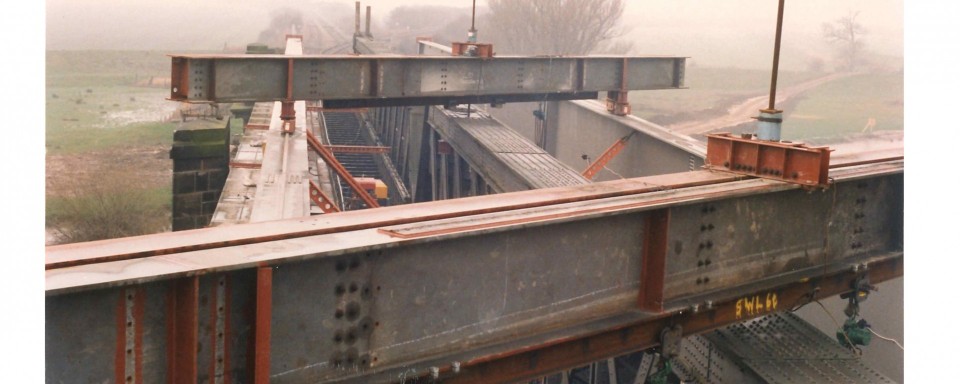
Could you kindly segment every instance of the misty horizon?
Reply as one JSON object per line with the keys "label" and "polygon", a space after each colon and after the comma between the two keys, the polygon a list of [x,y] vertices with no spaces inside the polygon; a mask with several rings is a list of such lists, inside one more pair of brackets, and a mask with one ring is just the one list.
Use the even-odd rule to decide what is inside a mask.
{"label": "misty horizon", "polygon": [[[143,50],[172,52],[183,51],[221,51],[226,47],[242,47],[258,41],[277,13],[290,9],[301,12],[308,21],[322,16],[335,25],[340,20],[330,20],[331,17],[353,19],[354,1],[332,0],[310,2],[247,0],[193,3],[182,0],[163,1],[149,0],[131,3],[114,0],[89,0],[83,1],[49,0],[46,4],[46,50]],[[632,55],[674,55],[691,57],[691,65],[765,69],[770,65],[776,14],[776,1],[740,0],[706,4],[691,0],[648,0],[627,2],[620,25],[627,32],[619,39],[633,42]],[[821,34],[822,24],[832,22],[850,12],[859,12],[858,19],[868,31],[865,37],[867,50],[886,59],[899,62],[890,67],[902,66],[903,46],[903,0],[868,1],[864,0],[838,2],[825,0],[786,3],[781,67],[785,70],[804,70],[812,60],[829,58],[832,50]],[[361,3],[372,7],[374,29],[376,37],[388,39],[390,34],[384,27],[392,9],[403,6],[426,5],[459,8],[468,16],[471,1],[454,2],[430,0],[410,1],[368,0]],[[477,5],[479,15],[486,12],[486,3],[482,0]],[[480,41],[484,39],[484,25],[478,24]],[[464,39],[469,25],[464,25]]]}

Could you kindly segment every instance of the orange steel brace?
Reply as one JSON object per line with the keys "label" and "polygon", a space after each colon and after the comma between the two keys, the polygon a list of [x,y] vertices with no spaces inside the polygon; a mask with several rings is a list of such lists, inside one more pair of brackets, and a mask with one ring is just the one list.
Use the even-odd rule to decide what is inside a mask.
{"label": "orange steel brace", "polygon": [[256,282],[256,307],[255,322],[254,357],[253,382],[256,384],[266,384],[270,382],[270,368],[272,304],[272,267],[267,266],[258,268]]}
{"label": "orange steel brace", "polygon": [[612,145],[591,164],[588,167],[582,174],[587,180],[592,180],[597,173],[602,169],[624,148],[629,140],[636,132],[632,132],[626,136],[622,137]]}
{"label": "orange steel brace", "polygon": [[340,211],[338,207],[334,204],[333,200],[328,197],[312,180],[309,180],[310,192],[310,197],[314,203],[318,205],[321,210],[325,213],[332,213]]}
{"label": "orange steel brace", "polygon": [[199,276],[194,276],[171,281],[168,289],[167,304],[167,358],[168,384],[196,383],[198,370],[197,363],[198,325],[199,287]]}
{"label": "orange steel brace", "polygon": [[317,152],[326,163],[331,166],[338,175],[345,180],[357,195],[366,203],[369,208],[375,208],[380,206],[377,203],[357,182],[349,172],[344,168],[330,151],[322,145],[316,137],[311,132],[307,131],[307,135],[308,143],[313,150]]}

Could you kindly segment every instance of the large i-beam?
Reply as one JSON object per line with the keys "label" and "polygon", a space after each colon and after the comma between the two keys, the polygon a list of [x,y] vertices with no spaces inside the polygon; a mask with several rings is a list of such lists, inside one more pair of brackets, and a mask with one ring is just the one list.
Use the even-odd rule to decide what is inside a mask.
{"label": "large i-beam", "polygon": [[685,57],[549,56],[479,58],[450,56],[412,57],[390,55],[362,56],[214,55],[173,55],[172,62],[171,100],[197,103],[302,100],[322,100],[326,108],[379,107],[387,106],[475,104],[532,101],[595,99],[603,91],[673,89],[683,87]]}

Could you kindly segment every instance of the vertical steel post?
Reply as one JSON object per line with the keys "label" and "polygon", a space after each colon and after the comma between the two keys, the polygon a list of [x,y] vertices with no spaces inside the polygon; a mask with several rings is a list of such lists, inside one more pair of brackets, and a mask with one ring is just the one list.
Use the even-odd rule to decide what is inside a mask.
{"label": "vertical steel post", "polygon": [[361,5],[360,1],[356,1],[355,4],[355,32],[354,36],[360,36],[360,27],[361,9]]}
{"label": "vertical steel post", "polygon": [[368,38],[372,38],[371,31],[370,33],[371,21],[371,6],[366,6],[366,10],[365,29],[365,33],[364,35]]}
{"label": "vertical steel post", "polygon": [[253,382],[256,384],[266,384],[270,382],[271,325],[272,315],[272,267],[261,267],[257,269],[256,288],[256,302],[254,352],[254,378]]}
{"label": "vertical steel post", "polygon": [[775,43],[772,70],[768,110],[775,110],[776,90],[778,77],[779,57],[781,44],[782,26],[785,0],[779,0],[778,12],[775,39]]}
{"label": "vertical steel post", "polygon": [[663,304],[667,248],[668,248],[669,208],[666,208],[648,212],[644,226],[639,295],[638,304],[641,310],[656,312],[663,312]]}
{"label": "vertical steel post", "polygon": [[115,359],[115,379],[117,383],[143,383],[142,373],[143,359],[143,324],[145,300],[145,294],[143,289],[134,287],[122,290],[117,310],[117,333]]}
{"label": "vertical steel post", "polygon": [[190,383],[196,383],[198,371],[197,362],[197,350],[199,323],[198,315],[199,297],[199,276],[171,280],[167,300],[167,367],[168,375],[167,382],[171,384]]}
{"label": "vertical steel post", "polygon": [[769,99],[768,108],[760,110],[760,114],[757,118],[758,122],[757,135],[757,139],[772,141],[780,141],[781,137],[782,111],[775,109],[776,91],[778,77],[779,57],[781,42],[783,16],[785,0],[780,0],[778,10],[776,33]]}

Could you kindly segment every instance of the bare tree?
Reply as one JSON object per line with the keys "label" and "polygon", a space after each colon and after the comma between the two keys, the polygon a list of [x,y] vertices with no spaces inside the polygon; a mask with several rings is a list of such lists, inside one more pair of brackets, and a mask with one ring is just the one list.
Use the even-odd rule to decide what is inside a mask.
{"label": "bare tree", "polygon": [[864,36],[868,31],[856,20],[860,12],[850,12],[849,14],[836,20],[832,23],[824,23],[822,26],[823,36],[828,42],[838,47],[843,65],[843,69],[849,71],[855,70],[861,59],[861,54],[865,48]]}
{"label": "bare tree", "polygon": [[[608,50],[622,51],[631,48],[623,43],[619,45],[611,44],[611,40],[622,35],[624,31],[617,26],[623,13],[625,2],[620,0],[490,0],[488,4],[490,12],[484,24],[478,26],[481,41],[487,40],[495,42],[495,50],[499,53],[526,54],[558,54],[575,55]],[[483,38],[484,34],[490,36],[490,40]]]}

